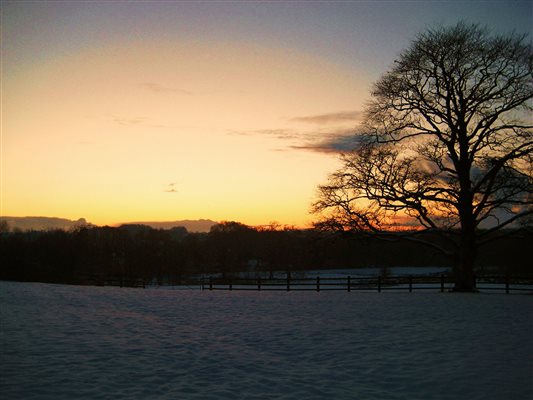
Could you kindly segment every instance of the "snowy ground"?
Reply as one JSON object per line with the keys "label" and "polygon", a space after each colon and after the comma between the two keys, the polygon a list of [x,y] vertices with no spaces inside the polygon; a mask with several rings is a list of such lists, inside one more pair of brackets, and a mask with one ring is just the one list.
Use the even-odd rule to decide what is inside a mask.
{"label": "snowy ground", "polygon": [[220,292],[88,287],[0,282],[1,351],[0,374],[0,397],[7,399],[408,399],[484,399],[533,399],[533,296],[517,295],[430,293],[264,292]]}

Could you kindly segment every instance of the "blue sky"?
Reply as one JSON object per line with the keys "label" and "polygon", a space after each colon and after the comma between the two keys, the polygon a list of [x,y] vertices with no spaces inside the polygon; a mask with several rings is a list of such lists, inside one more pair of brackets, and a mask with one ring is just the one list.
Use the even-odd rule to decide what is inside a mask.
{"label": "blue sky", "polygon": [[3,48],[4,62],[9,67],[59,56],[85,46],[105,45],[111,41],[118,42],[130,40],[165,39],[190,39],[208,41],[251,42],[273,47],[298,50],[374,72],[378,76],[390,63],[401,49],[405,47],[417,32],[438,24],[454,24],[460,20],[486,25],[498,32],[531,32],[533,28],[533,1],[334,1],[330,2],[210,1],[197,2],[173,1],[23,1],[3,1]]}

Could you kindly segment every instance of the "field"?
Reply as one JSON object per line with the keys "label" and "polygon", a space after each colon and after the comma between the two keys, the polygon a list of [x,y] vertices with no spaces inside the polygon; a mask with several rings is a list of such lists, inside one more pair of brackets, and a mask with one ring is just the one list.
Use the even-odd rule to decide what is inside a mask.
{"label": "field", "polygon": [[525,295],[438,293],[257,292],[216,292],[163,288],[137,289],[0,282],[1,343],[0,392],[5,399],[402,399],[533,399],[533,297]]}

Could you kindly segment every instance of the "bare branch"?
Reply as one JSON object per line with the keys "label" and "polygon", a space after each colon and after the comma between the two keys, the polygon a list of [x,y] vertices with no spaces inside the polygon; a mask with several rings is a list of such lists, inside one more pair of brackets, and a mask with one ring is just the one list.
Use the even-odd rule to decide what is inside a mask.
{"label": "bare branch", "polygon": [[[344,155],[342,168],[330,178],[330,184],[319,188],[319,200],[315,205],[314,212],[327,213],[329,220],[343,227],[371,232],[381,232],[401,217],[417,221],[420,229],[459,231],[458,248],[454,239],[450,245],[457,253],[458,262],[467,286],[472,284],[472,270],[479,238],[489,232],[509,226],[529,214],[533,189],[533,122],[524,112],[533,111],[533,50],[525,35],[491,36],[489,31],[478,26],[459,23],[455,27],[431,29],[419,35],[409,48],[402,53],[391,70],[375,83],[371,94],[373,98],[366,109],[360,143],[365,143],[353,152]],[[492,219],[494,225],[489,231],[479,232],[480,222],[487,223]],[[508,215],[501,224],[497,219],[503,211]]]}

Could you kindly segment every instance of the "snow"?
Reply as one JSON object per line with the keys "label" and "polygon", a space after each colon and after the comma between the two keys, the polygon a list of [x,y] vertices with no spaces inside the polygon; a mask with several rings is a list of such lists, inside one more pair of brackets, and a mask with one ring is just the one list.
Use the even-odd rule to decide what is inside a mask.
{"label": "snow", "polygon": [[0,282],[1,351],[0,374],[0,392],[5,399],[379,399],[533,399],[533,352],[532,295],[436,293],[257,292],[108,288]]}

